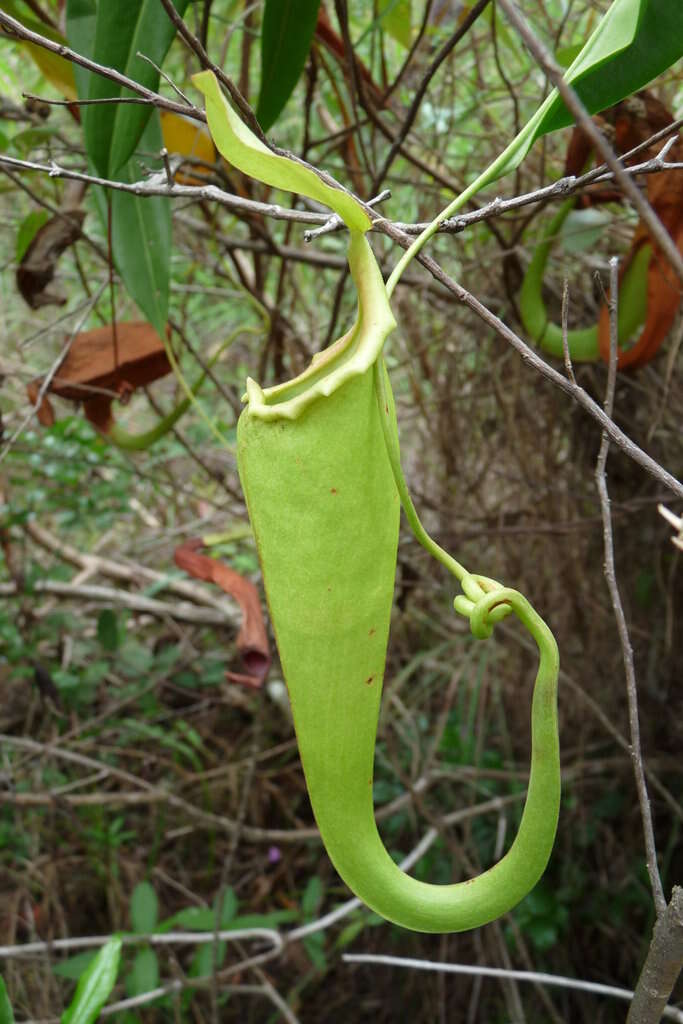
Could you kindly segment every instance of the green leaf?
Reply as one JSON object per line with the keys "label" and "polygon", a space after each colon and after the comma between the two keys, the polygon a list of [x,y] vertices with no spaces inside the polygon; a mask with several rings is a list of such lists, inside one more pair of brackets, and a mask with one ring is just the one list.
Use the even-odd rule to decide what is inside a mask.
{"label": "green leaf", "polygon": [[366,926],[368,922],[362,916],[344,927],[338,936],[334,944],[335,950],[340,950],[349,946],[358,936]]}
{"label": "green leaf", "polygon": [[[101,1],[97,4],[93,38],[92,29],[92,0],[70,0],[67,11],[67,30],[70,42],[75,45],[77,41],[72,34],[76,18],[85,19],[86,26],[82,24],[80,38],[90,49],[81,51],[99,63],[112,67],[150,89],[157,90],[159,82],[159,73],[154,66],[136,54],[142,53],[160,67],[175,35],[175,28],[158,0],[119,0],[115,3]],[[124,104],[91,105],[83,109],[83,125],[87,152],[98,173],[105,177],[114,177],[126,163],[140,141],[152,111],[150,104]],[[104,99],[135,96],[132,92],[103,77],[87,73],[87,97],[81,91],[84,81],[81,75],[76,77],[81,98]],[[174,5],[181,17],[189,0],[174,0]]]}
{"label": "green leaf", "polygon": [[52,971],[55,975],[69,979],[77,982],[94,959],[97,953],[92,951],[88,951],[74,955],[68,959],[52,965]]}
{"label": "green leaf", "polygon": [[313,875],[308,882],[302,898],[301,906],[302,914],[307,918],[313,918],[317,913],[321,904],[324,894],[322,881],[317,875]]}
{"label": "green leaf", "polygon": [[[96,20],[97,22],[97,0],[67,0],[66,9],[66,29],[69,46],[78,53],[91,59],[94,59]],[[77,64],[72,65],[79,98],[84,99],[88,98],[91,73]]]}
{"label": "green leaf", "polygon": [[268,130],[276,121],[292,93],[302,72],[308,55],[316,24],[320,0],[265,0],[261,34],[261,55],[260,88],[256,116],[264,131]]}
{"label": "green leaf", "polygon": [[325,935],[322,931],[309,935],[303,939],[303,944],[310,959],[314,967],[319,971],[325,971],[327,967],[327,961],[324,950],[325,944]]}
{"label": "green leaf", "polygon": [[2,976],[0,976],[0,1024],[14,1024],[14,1017],[12,1008]]}
{"label": "green leaf", "polygon": [[216,970],[220,969],[224,961],[226,953],[226,943],[223,941],[219,941],[214,948],[214,942],[207,943],[203,943],[197,950],[193,958],[188,972],[191,977],[209,977],[213,972],[215,963]]}
{"label": "green leaf", "polygon": [[93,1024],[112,990],[116,981],[121,956],[121,938],[114,935],[97,954],[79,980],[73,1000],[61,1016],[61,1024]]}
{"label": "green leaf", "polygon": [[[159,76],[152,66],[134,55],[138,49],[160,65],[172,41],[174,30],[162,6],[155,0],[130,0],[116,4],[86,0],[67,0],[67,37],[71,46],[84,55],[115,67],[147,86],[156,89]],[[127,291],[161,336],[166,332],[170,268],[171,214],[169,201],[162,197],[143,198],[117,191],[112,194],[112,244],[114,260]],[[103,176],[131,183],[140,178],[142,170],[135,158],[129,159],[138,143],[149,161],[149,155],[160,153],[163,143],[158,112],[147,105],[106,104],[84,108],[83,121],[87,149],[91,165]],[[78,91],[80,98],[100,98],[125,92],[113,83],[74,66]],[[105,27],[113,17],[116,22],[110,42],[105,39]],[[106,224],[106,208],[100,191],[99,209]],[[176,9],[182,14],[188,0],[175,0]],[[139,32],[142,27],[151,34],[142,39]],[[124,61],[126,67],[118,67],[115,60]]]}
{"label": "green leaf", "polygon": [[381,24],[386,33],[405,48],[409,49],[412,43],[411,9],[412,5],[411,0],[380,0],[378,7]]}
{"label": "green leaf", "polygon": [[[615,0],[564,76],[566,81],[571,84],[590,113],[597,113],[642,88],[673,64],[683,55],[683,22],[680,5],[669,0]],[[477,190],[517,167],[538,137],[573,123],[573,117],[554,88],[536,113],[504,152],[477,181]]]}
{"label": "green leaf", "polygon": [[97,637],[99,642],[104,649],[108,651],[112,651],[116,650],[119,644],[119,639],[118,622],[116,614],[112,609],[105,609],[98,615],[97,626]]}
{"label": "green leaf", "polygon": [[36,234],[49,218],[49,213],[45,210],[36,210],[29,213],[24,219],[20,225],[17,233],[16,244],[16,262],[20,263]]}
{"label": "green leaf", "polygon": [[131,997],[145,993],[157,988],[159,981],[159,968],[157,955],[149,946],[139,950],[135,957],[130,971],[126,979],[126,992]]}
{"label": "green leaf", "polygon": [[[170,201],[163,197],[141,198],[131,193],[116,191],[111,195],[112,213],[112,244],[114,260],[127,291],[161,337],[165,337],[168,311],[171,235],[171,218]],[[141,143],[143,150],[158,153],[163,145],[158,110],[147,124]],[[142,173],[134,157],[119,173],[119,179],[131,183],[139,179]]]}
{"label": "green leaf", "polygon": [[[166,931],[174,927],[185,928],[196,931],[212,931],[216,924],[216,908],[198,907],[189,907],[180,911],[161,924],[161,930]],[[232,887],[228,887],[224,894],[220,925],[221,930],[235,925],[238,902],[237,898]]]}
{"label": "green leaf", "polygon": [[149,934],[154,930],[158,919],[158,901],[156,893],[152,885],[147,880],[137,884],[132,894],[130,906],[130,914],[133,930],[140,934]]}

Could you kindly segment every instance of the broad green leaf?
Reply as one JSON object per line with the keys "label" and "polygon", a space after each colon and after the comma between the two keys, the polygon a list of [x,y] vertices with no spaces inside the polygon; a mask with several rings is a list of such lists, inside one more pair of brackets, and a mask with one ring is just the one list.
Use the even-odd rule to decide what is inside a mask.
{"label": "broad green leaf", "polygon": [[12,1008],[3,978],[0,975],[0,1024],[14,1024],[14,1017]]}
{"label": "broad green leaf", "polygon": [[386,33],[408,50],[412,43],[412,27],[411,23],[412,9],[412,0],[380,0],[378,10],[382,26]]}
{"label": "broad green leaf", "polygon": [[[97,17],[97,0],[67,0],[66,9],[66,25],[67,39],[71,48],[83,56],[93,59],[95,47],[95,33]],[[91,75],[87,70],[74,63],[73,70],[79,98],[87,100],[89,90]]]}
{"label": "broad green leaf", "polygon": [[260,87],[256,116],[265,132],[272,126],[285,106],[295,87],[303,70],[308,55],[316,24],[320,0],[265,0],[261,33],[261,54]]}
{"label": "broad green leaf", "polygon": [[20,225],[17,233],[16,244],[16,260],[19,264],[36,234],[49,218],[49,213],[45,210],[34,210],[27,215]]}
{"label": "broad green leaf", "polygon": [[114,935],[97,954],[79,980],[73,1000],[61,1016],[61,1024],[93,1024],[115,985],[120,961],[121,949],[121,938]]}
{"label": "broad green leaf", "polygon": [[[141,198],[131,193],[115,191],[111,194],[112,212],[112,244],[114,260],[127,291],[161,337],[165,337],[168,313],[171,236],[171,218],[170,201],[164,197]],[[158,114],[155,110],[140,141],[143,151],[158,153],[162,146],[162,140]],[[134,156],[118,175],[120,180],[132,182],[140,179],[141,171]]]}
{"label": "broad green leaf", "polygon": [[[169,201],[162,197],[139,198],[132,193],[112,192],[112,245],[114,261],[127,290],[142,312],[163,337],[166,330],[170,269],[171,215]],[[111,136],[105,146],[103,133],[98,130],[97,137],[107,151],[104,171],[95,159],[88,140],[88,119],[84,114],[84,127],[90,162],[96,171],[108,177],[111,146],[118,161],[123,151],[121,139],[125,136],[126,144],[133,142],[128,157],[138,142],[146,155],[158,154],[163,144],[157,110],[150,118],[151,108],[144,106],[107,104],[85,109],[106,121]],[[124,5],[86,0],[67,0],[67,35],[71,46],[83,55],[108,63],[113,63],[97,53],[98,32],[102,33],[106,19],[115,11],[123,22]],[[138,38],[138,48],[147,53],[160,64],[174,34],[166,30],[153,32],[143,45],[129,24],[123,34],[130,45]],[[75,72],[79,95],[84,98],[97,91],[96,76],[77,68]],[[133,156],[115,175],[117,180],[132,182],[140,178],[141,168]],[[142,120],[136,113],[135,130],[141,130],[134,139],[125,126],[128,111],[142,111]],[[154,79],[140,75],[131,76],[153,89],[158,83],[158,74],[148,64]],[[135,0],[138,13],[156,24],[148,3]],[[106,225],[106,204],[99,190],[98,208]],[[124,50],[118,39],[112,46],[119,56]],[[167,24],[171,25],[161,5],[156,7]],[[180,12],[186,2],[182,0],[175,6]],[[121,121],[116,111],[124,111]],[[138,59],[136,65],[147,63]]]}
{"label": "broad green leaf", "polygon": [[130,971],[126,978],[126,992],[131,997],[145,993],[157,988],[159,981],[159,968],[157,955],[149,946],[139,950],[135,957]]}
{"label": "broad green leaf", "polygon": [[[118,0],[114,3],[101,0],[97,3],[93,53],[86,53],[99,63],[112,67],[148,88],[157,90],[159,82],[159,73],[154,66],[136,54],[142,53],[160,67],[175,35],[175,28],[158,0]],[[98,172],[105,177],[114,177],[127,162],[140,140],[152,111],[151,105],[122,103],[87,106],[83,112],[83,125],[87,152]],[[89,74],[87,99],[103,99],[134,96],[132,92],[101,76]],[[174,5],[180,16],[184,13],[188,0],[174,0]],[[75,0],[82,16],[93,7],[82,0]],[[69,32],[72,19],[68,18],[67,27]]]}
{"label": "broad green leaf", "polygon": [[370,228],[370,219],[358,201],[349,193],[329,185],[309,167],[274,153],[257,138],[235,113],[223,95],[212,71],[203,71],[191,77],[195,86],[205,97],[206,110],[209,127],[215,144],[223,157],[245,174],[273,187],[304,194],[328,206],[343,219],[350,228],[365,232]]}
{"label": "broad green leaf", "polygon": [[148,934],[152,932],[157,924],[158,914],[158,901],[156,893],[152,885],[147,880],[137,884],[131,896],[130,913],[132,926],[134,931],[141,934]]}
{"label": "broad green leaf", "polygon": [[[216,909],[205,907],[188,907],[178,912],[160,926],[160,931],[167,931],[174,927],[185,928],[195,931],[212,931],[216,925]],[[232,887],[228,887],[224,894],[220,925],[220,929],[225,929],[233,925],[238,908],[238,901]]]}

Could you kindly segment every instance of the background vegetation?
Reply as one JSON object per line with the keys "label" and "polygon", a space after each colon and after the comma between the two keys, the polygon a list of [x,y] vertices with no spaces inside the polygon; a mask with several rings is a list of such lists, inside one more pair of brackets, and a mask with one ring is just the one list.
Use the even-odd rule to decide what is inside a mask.
{"label": "background vegetation", "polygon": [[[45,430],[31,417],[25,384],[50,368],[72,332],[141,316],[125,288],[110,278],[108,233],[92,188],[83,196],[83,236],[60,257],[53,287],[65,302],[31,310],[18,292],[14,273],[39,215],[64,206],[65,181],[2,166],[0,180],[1,411],[0,719],[0,944],[112,933],[259,927],[281,930],[283,948],[251,965],[270,945],[265,940],[125,946],[118,1001],[174,981],[176,990],[120,1013],[119,1020],[458,1022],[617,1022],[626,1004],[570,989],[343,962],[341,953],[375,953],[542,971],[633,989],[655,922],[633,774],[622,654],[604,575],[602,521],[593,473],[601,436],[597,424],[417,265],[406,274],[392,302],[399,324],[388,349],[407,475],[418,507],[439,542],[469,566],[523,591],[551,624],[560,646],[563,806],[556,848],[543,881],[507,919],[462,936],[421,936],[390,926],[362,908],[304,931],[348,898],[316,837],[277,663],[264,688],[255,692],[225,680],[234,664],[236,609],[226,601],[219,626],[207,584],[190,623],[182,615],[172,551],[190,536],[229,531],[217,553],[235,569],[259,581],[232,449],[245,376],[272,383],[294,375],[348,323],[354,303],[340,233],[304,242],[303,227],[192,198],[174,198],[169,313],[183,374],[189,379],[230,333],[243,328],[218,359],[198,401],[166,436],[145,452],[127,455],[103,441],[74,406],[54,399],[58,421]],[[501,150],[536,107],[548,87],[515,33],[491,3],[434,73],[405,134],[406,117],[429,68],[469,6],[401,1],[391,4],[326,4],[338,40],[349,31],[357,63],[353,68],[316,34],[304,74],[269,134],[281,145],[322,167],[366,199],[389,187],[380,210],[390,220],[413,223],[429,219]],[[436,883],[462,878],[490,864],[516,830],[528,766],[529,689],[534,660],[514,625],[479,646],[452,612],[453,584],[405,532],[402,542],[376,765],[376,802],[388,848],[404,857],[428,834],[433,840],[413,871]],[[656,504],[680,510],[664,486],[614,446],[607,462],[617,569],[637,670],[642,740],[664,891],[683,878],[681,783],[681,559]],[[430,252],[446,270],[523,336],[516,301],[523,273],[550,211],[537,203],[434,239]],[[86,170],[82,130],[67,109],[24,97],[61,98],[22,45],[4,38],[0,50],[0,149],[16,158]],[[680,414],[683,398],[679,326],[649,365],[617,379],[613,420],[675,477],[683,472]],[[594,321],[601,300],[591,277],[627,246],[636,215],[614,203],[589,236],[574,229],[556,246],[547,279],[547,305],[559,322],[563,274],[569,273],[572,323]],[[255,107],[259,98],[261,5],[215,0],[188,5],[186,23]],[[18,1020],[58,1018],[91,951],[48,946],[32,959],[5,959],[2,969]],[[584,39],[606,2],[522,3],[537,35],[558,56]],[[520,169],[484,198],[528,192],[562,175],[568,131],[539,142]],[[121,424],[137,432],[184,395],[172,375],[116,411]],[[197,166],[183,169],[242,197],[291,203],[218,164]],[[197,103],[188,78],[200,67],[195,53],[176,38],[163,69]],[[651,87],[676,117],[683,112],[683,78],[676,67]],[[607,369],[598,362],[574,367],[578,383],[601,403]],[[400,250],[377,232],[372,245],[390,270]],[[60,4],[43,0],[24,6],[59,23]],[[135,177],[144,179],[155,155],[139,148]]]}

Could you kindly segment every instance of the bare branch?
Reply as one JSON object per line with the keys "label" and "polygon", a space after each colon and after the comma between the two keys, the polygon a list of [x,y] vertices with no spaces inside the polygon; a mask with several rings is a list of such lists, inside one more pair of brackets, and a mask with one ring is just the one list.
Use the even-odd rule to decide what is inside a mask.
{"label": "bare branch", "polygon": [[[658,866],[651,807],[647,789],[641,748],[637,688],[633,652],[616,576],[612,524],[606,476],[606,464],[610,443],[608,434],[603,432],[595,473],[603,523],[604,570],[621,644],[626,681],[631,743],[631,752],[643,828],[647,866],[657,917],[661,917],[667,908]],[[605,403],[605,413],[611,419],[616,379],[618,347],[618,261],[614,257],[610,262],[610,285],[609,308],[610,330],[610,356]]]}
{"label": "bare branch", "polygon": [[[405,968],[482,977],[507,978],[589,992],[625,1000],[633,1000],[634,992],[629,990],[573,978],[539,972],[512,970],[473,965],[446,963],[383,955],[367,954],[344,954],[342,958],[346,963],[362,963],[400,967]],[[683,1011],[671,1006],[663,1008],[662,1016],[666,1019],[683,1023]]]}
{"label": "bare branch", "polygon": [[67,46],[53,41],[25,27],[18,21],[0,10],[0,24],[11,37],[33,43],[97,74],[109,79],[143,97],[151,104],[162,109],[170,110],[206,122],[205,113],[194,106],[190,107],[167,99],[114,69],[100,64],[81,55]]}
{"label": "bare branch", "polygon": [[639,979],[627,1019],[627,1024],[657,1024],[662,1017],[683,1021],[683,1010],[678,1010],[679,1018],[670,1018],[670,1008],[666,1004],[683,965],[683,888],[675,886],[669,903],[664,913],[656,923],[650,948]]}

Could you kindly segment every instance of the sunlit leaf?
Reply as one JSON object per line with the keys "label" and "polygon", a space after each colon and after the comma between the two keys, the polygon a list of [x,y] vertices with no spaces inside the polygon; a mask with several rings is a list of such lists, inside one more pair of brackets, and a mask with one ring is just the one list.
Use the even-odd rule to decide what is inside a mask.
{"label": "sunlit leaf", "polygon": [[[215,162],[216,154],[210,134],[204,125],[192,119],[168,110],[164,110],[160,112],[164,147],[172,154],[178,154],[184,157],[191,157],[204,163],[211,165]],[[207,173],[199,167],[193,174],[200,176]],[[183,182],[183,176],[177,176],[178,181]]]}
{"label": "sunlit leaf", "polygon": [[412,43],[412,28],[411,24],[412,8],[412,0],[380,0],[378,7],[382,27],[387,34],[408,50]]}
{"label": "sunlit leaf", "polygon": [[61,1017],[61,1024],[93,1024],[115,985],[119,967],[121,951],[121,938],[114,935],[97,954],[81,976],[72,1001]]}

